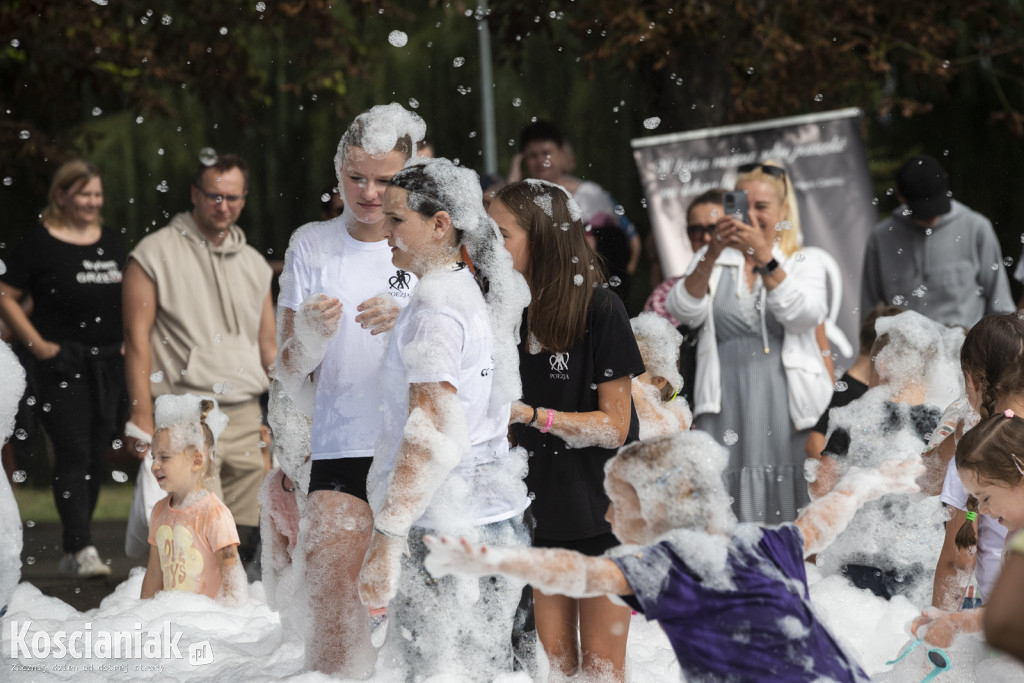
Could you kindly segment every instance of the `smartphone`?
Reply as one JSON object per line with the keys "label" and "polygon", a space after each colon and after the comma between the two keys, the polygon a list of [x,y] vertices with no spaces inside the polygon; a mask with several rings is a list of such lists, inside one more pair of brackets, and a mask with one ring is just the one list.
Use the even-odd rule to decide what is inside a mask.
{"label": "smartphone", "polygon": [[723,202],[724,211],[726,215],[732,216],[741,221],[745,224],[750,225],[748,194],[744,191],[732,191],[724,193]]}

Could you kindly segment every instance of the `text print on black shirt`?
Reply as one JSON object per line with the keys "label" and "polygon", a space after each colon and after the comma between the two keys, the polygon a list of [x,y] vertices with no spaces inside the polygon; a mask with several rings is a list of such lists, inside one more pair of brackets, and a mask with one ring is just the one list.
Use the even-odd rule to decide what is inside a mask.
{"label": "text print on black shirt", "polygon": [[89,283],[106,284],[116,284],[122,281],[120,269],[117,261],[111,260],[95,261],[86,259],[81,262],[82,270],[76,273],[76,282],[83,284]]}

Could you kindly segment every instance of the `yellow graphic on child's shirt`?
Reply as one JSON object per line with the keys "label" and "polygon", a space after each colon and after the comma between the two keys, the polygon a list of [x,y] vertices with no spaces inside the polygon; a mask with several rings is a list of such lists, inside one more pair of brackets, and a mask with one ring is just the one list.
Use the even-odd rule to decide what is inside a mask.
{"label": "yellow graphic on child's shirt", "polygon": [[199,583],[203,569],[203,560],[200,551],[193,547],[193,534],[186,526],[176,525],[172,528],[167,525],[160,525],[157,530],[156,536],[159,552],[165,590],[180,590],[199,593]]}

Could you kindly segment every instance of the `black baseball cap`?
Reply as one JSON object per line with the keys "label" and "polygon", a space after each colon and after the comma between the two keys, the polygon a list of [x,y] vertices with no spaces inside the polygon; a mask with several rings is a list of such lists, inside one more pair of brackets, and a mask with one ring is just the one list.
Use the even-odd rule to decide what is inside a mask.
{"label": "black baseball cap", "polygon": [[936,159],[927,155],[919,155],[912,158],[903,165],[897,174],[897,186],[900,194],[915,218],[928,219],[950,212],[951,208],[948,182],[946,172]]}

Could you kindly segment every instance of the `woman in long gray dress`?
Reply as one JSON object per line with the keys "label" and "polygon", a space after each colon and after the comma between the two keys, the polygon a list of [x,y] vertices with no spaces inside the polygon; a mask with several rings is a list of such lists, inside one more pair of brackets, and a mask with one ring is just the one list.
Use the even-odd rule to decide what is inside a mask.
{"label": "woman in long gray dress", "polygon": [[696,428],[709,432],[730,450],[730,462],[724,474],[737,517],[742,521],[769,524],[792,521],[808,500],[803,471],[803,447],[808,431],[827,406],[832,392],[832,381],[815,338],[815,328],[827,315],[826,273],[814,254],[802,252],[797,207],[789,177],[782,166],[768,162],[740,167],[735,189],[748,193],[750,224],[731,214],[718,219],[713,240],[695,255],[684,278],[673,287],[665,303],[669,313],[688,326],[702,327],[698,340],[693,412]]}

